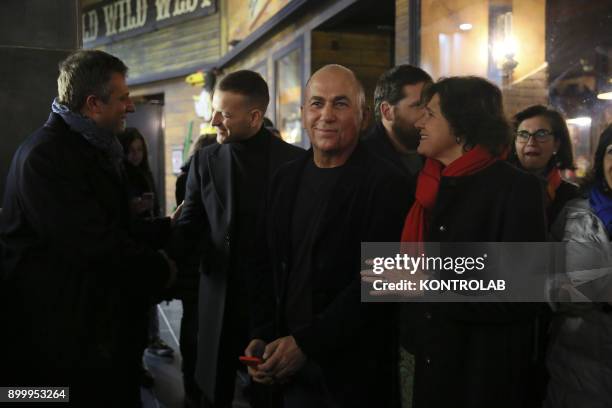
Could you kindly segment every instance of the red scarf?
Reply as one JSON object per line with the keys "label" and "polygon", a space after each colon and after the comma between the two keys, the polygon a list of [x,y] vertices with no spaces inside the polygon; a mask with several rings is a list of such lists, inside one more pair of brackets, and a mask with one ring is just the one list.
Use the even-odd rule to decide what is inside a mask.
{"label": "red scarf", "polygon": [[428,158],[425,163],[424,167],[419,174],[417,182],[416,199],[410,211],[407,216],[401,238],[401,242],[423,242],[426,238],[428,212],[433,208],[435,204],[440,182],[442,176],[453,177],[468,176],[476,173],[480,171],[499,160],[499,158],[492,155],[483,147],[477,146],[445,167],[437,160]]}
{"label": "red scarf", "polygon": [[561,173],[559,169],[555,167],[548,173],[547,178],[547,192],[549,203],[548,201],[549,206],[554,200],[556,195],[556,191],[561,184],[562,180]]}

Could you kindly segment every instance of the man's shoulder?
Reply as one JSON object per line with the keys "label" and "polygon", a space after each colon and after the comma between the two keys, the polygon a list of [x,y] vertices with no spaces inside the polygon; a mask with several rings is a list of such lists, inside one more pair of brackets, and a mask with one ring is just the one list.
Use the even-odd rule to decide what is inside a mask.
{"label": "man's shoulder", "polygon": [[23,141],[18,150],[17,155],[24,161],[33,156],[50,156],[63,155],[75,150],[76,143],[75,142],[79,135],[71,131],[57,115],[52,115],[44,125],[33,132]]}
{"label": "man's shoulder", "polygon": [[229,149],[228,145],[215,143],[203,147],[195,152],[193,154],[191,158],[191,163],[197,162],[197,165],[200,166],[207,163],[211,156],[217,156],[222,149]]}
{"label": "man's shoulder", "polygon": [[287,142],[275,136],[271,135],[272,139],[271,140],[271,148],[276,149],[284,156],[282,157],[291,160],[297,158],[306,152],[303,148],[302,148]]}
{"label": "man's shoulder", "polygon": [[365,133],[361,139],[361,144],[367,148],[371,151],[377,151],[382,150],[386,148],[387,141],[387,137],[386,130],[379,124],[375,124]]}
{"label": "man's shoulder", "polygon": [[402,179],[406,177],[404,175],[397,166],[386,158],[375,152],[371,151],[366,143],[362,143],[361,149],[364,160],[364,164],[366,167],[368,172],[372,177],[377,178],[388,177]]}
{"label": "man's shoulder", "polygon": [[220,149],[225,148],[229,148],[229,145],[225,144],[213,143],[208,145],[201,148],[198,152],[199,154],[204,156],[208,156],[212,154],[216,154]]}
{"label": "man's shoulder", "polygon": [[538,183],[538,180],[536,176],[524,170],[519,168],[504,160],[498,160],[481,171],[475,174],[476,178],[488,178],[495,179],[498,184],[502,185],[530,183]]}

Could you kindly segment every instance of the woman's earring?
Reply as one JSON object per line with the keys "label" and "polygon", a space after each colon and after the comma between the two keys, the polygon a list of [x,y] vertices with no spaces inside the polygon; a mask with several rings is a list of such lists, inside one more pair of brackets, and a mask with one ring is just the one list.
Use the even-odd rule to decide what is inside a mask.
{"label": "woman's earring", "polygon": [[461,144],[461,138],[457,136],[456,138],[456,142],[458,145]]}

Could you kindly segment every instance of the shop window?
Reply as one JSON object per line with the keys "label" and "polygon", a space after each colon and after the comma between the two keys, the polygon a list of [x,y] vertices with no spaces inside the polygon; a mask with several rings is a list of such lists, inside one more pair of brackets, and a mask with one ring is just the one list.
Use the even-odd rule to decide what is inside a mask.
{"label": "shop window", "polygon": [[275,84],[276,106],[276,125],[280,132],[283,139],[288,142],[294,144],[303,145],[303,141],[300,109],[302,97],[302,47],[297,47],[279,56],[275,61]]}

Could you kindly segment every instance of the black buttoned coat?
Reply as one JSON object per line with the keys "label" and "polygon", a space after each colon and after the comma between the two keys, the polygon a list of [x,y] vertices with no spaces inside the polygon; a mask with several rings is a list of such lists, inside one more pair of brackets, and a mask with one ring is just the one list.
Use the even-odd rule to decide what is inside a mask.
{"label": "black buttoned coat", "polygon": [[[537,355],[538,331],[547,329],[538,326],[538,317],[547,305],[500,303],[422,303],[402,305],[403,344],[415,357],[415,369],[414,408],[433,408],[453,406],[464,408],[515,408],[536,406],[537,390],[533,389],[533,372],[541,356]],[[433,242],[546,242],[546,221],[541,186],[536,177],[515,168],[505,162],[500,161],[473,175],[462,177],[442,177],[435,205],[431,213],[426,241]]]}
{"label": "black buttoned coat", "polygon": [[[239,322],[226,320],[229,266],[232,258],[245,255],[233,251],[232,233],[236,202],[231,148],[230,144],[213,144],[194,153],[188,174],[184,206],[167,248],[168,253],[175,259],[186,260],[195,250],[200,252],[200,268],[197,360],[195,377],[202,391],[211,402],[224,402],[233,388],[239,355],[227,344],[234,341],[242,327],[248,332],[249,321]],[[262,137],[269,139],[268,172],[266,183],[270,182],[273,173],[283,164],[305,153],[303,149],[291,145],[272,135],[262,127]]]}
{"label": "black buttoned coat", "polygon": [[302,172],[312,154],[283,166],[277,174],[271,191],[264,247],[258,268],[258,309],[251,336],[269,341],[281,336],[292,335],[307,358],[321,367],[326,387],[338,407],[390,407],[396,400],[396,358],[393,326],[395,310],[387,304],[362,303],[360,299],[361,242],[399,242],[405,217],[411,202],[410,184],[390,164],[371,154],[359,144],[344,166],[314,233],[314,245],[310,250],[310,275],[313,319],[311,323],[295,331],[288,331],[285,317],[287,279],[292,266],[291,254],[292,242],[291,225]]}

